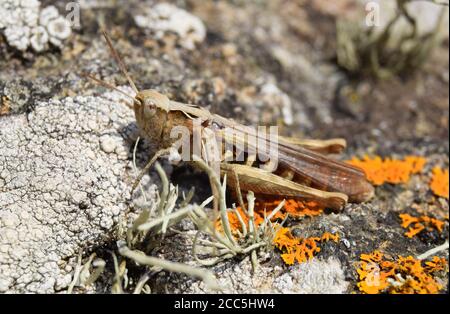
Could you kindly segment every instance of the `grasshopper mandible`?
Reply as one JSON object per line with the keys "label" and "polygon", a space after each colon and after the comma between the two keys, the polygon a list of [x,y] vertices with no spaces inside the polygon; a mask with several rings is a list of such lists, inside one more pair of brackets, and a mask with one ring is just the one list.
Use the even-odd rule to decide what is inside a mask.
{"label": "grasshopper mandible", "polygon": [[[333,210],[341,210],[347,202],[365,202],[374,196],[374,188],[367,180],[364,173],[361,169],[327,157],[328,154],[341,152],[347,145],[344,139],[318,140],[304,140],[278,136],[277,140],[279,167],[274,171],[269,171],[254,165],[255,160],[244,163],[228,163],[222,155],[220,162],[220,173],[234,179],[227,182],[232,188],[245,191],[253,191],[255,194],[313,200]],[[114,48],[108,35],[102,31],[112,55],[132,88],[136,93],[135,98],[109,84],[89,75],[89,77],[102,85],[116,90],[129,97],[133,100],[133,108],[138,126],[142,135],[161,150],[154,157],[144,170],[148,170],[150,164],[170,148],[174,146],[178,141],[171,136],[171,130],[175,127],[183,126],[192,132],[195,119],[200,119],[201,127],[211,129],[214,134],[232,146],[236,144],[236,138],[245,142],[247,136],[259,137],[248,127],[199,107],[170,100],[168,97],[154,90],[145,90],[139,91],[126,69],[125,65]],[[235,137],[229,138],[224,131],[227,127],[236,130]],[[211,142],[202,142],[202,149],[207,150]],[[266,142],[271,140],[256,138]],[[142,177],[143,171],[138,180]]]}

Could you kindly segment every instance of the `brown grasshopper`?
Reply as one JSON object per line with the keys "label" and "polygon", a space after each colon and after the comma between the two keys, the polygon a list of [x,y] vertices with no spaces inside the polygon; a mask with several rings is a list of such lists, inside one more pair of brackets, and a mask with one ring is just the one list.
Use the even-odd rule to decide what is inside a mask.
{"label": "brown grasshopper", "polygon": [[[374,196],[374,188],[367,180],[363,171],[358,168],[330,158],[325,155],[341,152],[347,145],[344,139],[319,140],[304,140],[278,136],[277,140],[279,167],[274,171],[269,171],[254,165],[259,163],[247,150],[247,161],[243,163],[234,163],[226,162],[223,154],[220,159],[220,173],[231,179],[226,183],[237,191],[251,191],[260,195],[284,197],[313,200],[333,210],[341,210],[347,202],[365,202]],[[113,56],[132,88],[136,93],[135,98],[109,84],[89,75],[89,77],[98,83],[116,90],[132,99],[137,124],[143,136],[160,149],[144,169],[137,182],[141,179],[143,174],[158,157],[168,152],[168,149],[178,143],[176,139],[171,136],[171,129],[181,126],[186,128],[192,132],[194,127],[194,120],[199,120],[201,127],[212,131],[216,137],[236,147],[236,141],[246,142],[246,138],[250,136],[266,142],[272,141],[266,138],[260,139],[253,129],[199,107],[170,100],[168,97],[154,90],[147,90],[139,91],[128,73],[122,60],[114,48],[107,34],[102,32]],[[207,141],[202,142],[203,152],[215,144]],[[234,136],[230,137],[224,131],[227,127],[235,130]],[[269,155],[271,153],[263,150],[263,154]],[[220,150],[220,154],[226,153]]]}

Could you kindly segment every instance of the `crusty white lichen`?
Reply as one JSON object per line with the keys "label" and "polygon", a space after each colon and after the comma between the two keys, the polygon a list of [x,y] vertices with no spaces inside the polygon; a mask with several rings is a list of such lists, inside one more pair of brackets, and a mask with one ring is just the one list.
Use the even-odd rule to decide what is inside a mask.
{"label": "crusty white lichen", "polygon": [[156,37],[162,37],[167,32],[171,32],[177,34],[181,45],[187,49],[194,49],[196,43],[200,43],[203,42],[206,36],[206,28],[202,21],[197,17],[182,9],[167,3],[161,3],[151,7],[145,7],[142,13],[135,16],[134,19],[137,26],[146,29],[150,29]]}
{"label": "crusty white lichen", "polygon": [[137,133],[133,111],[120,103],[124,100],[116,93],[108,93],[100,97],[78,97],[39,103],[32,113],[0,117],[0,292],[54,292],[65,288],[70,282],[72,267],[67,260],[76,256],[81,248],[92,243],[101,243],[101,239],[113,233],[113,225],[126,208],[133,176],[129,152]]}
{"label": "crusty white lichen", "polygon": [[[220,286],[224,288],[224,293],[274,293],[323,294],[327,293],[342,294],[348,292],[349,282],[345,280],[344,270],[340,262],[336,258],[332,257],[325,260],[315,258],[311,261],[295,265],[286,269],[272,262],[262,263],[255,273],[252,270],[250,259],[246,258],[238,263],[235,262],[215,268],[215,273]],[[159,278],[160,284],[168,286],[169,291],[176,293],[203,293],[207,292],[211,293],[201,281],[194,281],[189,278],[177,278],[174,276],[169,279],[163,277]]]}
{"label": "crusty white lichen", "polygon": [[274,291],[280,293],[320,294],[341,294],[347,292],[350,283],[345,280],[344,271],[341,264],[338,259],[331,257],[326,260],[314,259],[308,262],[296,265],[290,268],[290,271],[285,273],[274,280],[273,285]]}
{"label": "crusty white lichen", "polygon": [[30,47],[36,52],[41,52],[47,50],[51,45],[62,47],[65,40],[70,36],[72,31],[70,23],[62,16],[54,6],[49,6],[41,9],[41,3],[37,0],[2,0],[0,3],[0,33],[3,33],[9,45],[21,51],[25,51]]}

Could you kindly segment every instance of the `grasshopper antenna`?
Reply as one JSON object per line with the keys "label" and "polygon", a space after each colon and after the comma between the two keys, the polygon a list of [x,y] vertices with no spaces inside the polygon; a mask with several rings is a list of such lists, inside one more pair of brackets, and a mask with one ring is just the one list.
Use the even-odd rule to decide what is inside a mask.
{"label": "grasshopper antenna", "polygon": [[115,49],[108,35],[105,30],[102,30],[102,33],[108,45],[112,55],[117,63],[120,69],[123,73],[127,79],[133,90],[137,93],[139,93],[139,92],[136,86],[128,72],[124,63]]}
{"label": "grasshopper antenna", "polygon": [[[137,102],[137,100],[133,97],[130,95],[119,89],[113,85],[105,81],[99,79],[90,74],[82,73],[81,76],[83,76],[92,80],[98,84],[107,88],[114,90],[127,97],[128,97],[134,101],[132,102]],[[128,103],[127,102],[128,107],[132,108],[130,104]]]}

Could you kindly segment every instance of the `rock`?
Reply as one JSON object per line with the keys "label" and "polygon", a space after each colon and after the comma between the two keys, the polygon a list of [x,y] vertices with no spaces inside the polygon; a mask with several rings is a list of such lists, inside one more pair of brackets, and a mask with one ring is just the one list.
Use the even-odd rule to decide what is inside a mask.
{"label": "rock", "polygon": [[[58,266],[57,262],[76,255],[85,244],[98,241],[113,230],[113,225],[126,208],[125,202],[129,197],[130,183],[126,180],[130,167],[130,160],[120,158],[114,152],[120,145],[128,151],[131,131],[125,131],[133,128],[134,113],[125,106],[117,106],[121,99],[116,93],[109,93],[101,97],[86,97],[66,98],[60,101],[40,102],[28,117],[24,114],[0,117],[0,201],[0,292],[23,292],[50,293],[67,287],[69,273]],[[115,113],[114,118],[109,114],[113,109]]]}
{"label": "rock", "polygon": [[341,294],[347,292],[349,284],[345,279],[343,268],[338,260],[334,258],[330,258],[324,262],[316,258],[311,261],[294,266],[289,271],[275,279],[273,285],[276,292],[283,293],[321,294]]}
{"label": "rock", "polygon": [[277,86],[271,83],[265,83],[261,88],[261,93],[264,100],[268,106],[274,106],[280,109],[283,120],[286,125],[293,125],[293,117],[292,106],[291,101],[288,95],[280,90]]}
{"label": "rock", "polygon": [[60,15],[56,7],[50,5],[41,9],[41,3],[37,0],[16,1],[12,0],[2,0],[0,3],[0,33],[4,34],[9,45],[24,53],[30,46],[36,52],[41,52],[50,48],[50,44],[61,48],[64,42],[72,33],[70,22]]}
{"label": "rock", "polygon": [[[322,244],[320,253],[308,263],[290,266],[283,264],[279,250],[270,248],[259,256],[260,268],[254,273],[248,256],[242,255],[212,267],[225,291],[231,293],[348,293],[357,291],[355,266],[361,255],[378,249],[391,256],[419,255],[448,239],[448,221],[442,233],[408,239],[401,225],[399,213],[428,214],[438,217],[448,216],[448,200],[435,198],[428,187],[430,171],[433,166],[448,168],[448,46],[437,47],[431,61],[415,75],[378,83],[366,77],[352,78],[336,64],[336,19],[351,16],[346,10],[356,6],[364,14],[364,7],[359,0],[347,0],[331,5],[326,0],[315,0],[304,4],[275,0],[268,5],[260,1],[173,1],[129,0],[125,6],[122,1],[80,1],[83,17],[83,29],[72,36],[61,18],[63,5],[45,7],[50,1],[0,0],[0,57],[0,96],[0,292],[63,292],[71,281],[80,249],[88,247],[82,254],[84,261],[93,251],[100,257],[109,256],[118,239],[115,226],[130,202],[135,208],[125,216],[129,222],[157,196],[159,178],[153,170],[141,180],[147,201],[139,188],[131,201],[129,189],[140,169],[152,156],[149,143],[142,139],[137,147],[137,169],[133,169],[131,153],[138,134],[132,111],[125,107],[117,93],[102,93],[103,89],[83,79],[80,73],[89,73],[112,84],[126,84],[126,80],[114,61],[98,31],[98,20],[103,16],[112,41],[138,88],[157,90],[175,100],[207,108],[213,112],[255,126],[280,124],[281,135],[321,139],[343,137],[349,144],[341,160],[366,154],[393,156],[420,155],[428,158],[428,166],[407,185],[381,186],[376,189],[376,197],[367,204],[348,204],[342,212],[288,220],[285,225],[293,228],[295,237],[316,237],[326,232],[338,233],[342,241]],[[185,220],[171,230],[149,255],[198,266],[192,255],[192,240],[196,232],[192,222]],[[164,161],[163,166],[173,184],[178,184],[182,196],[195,186],[193,202],[202,203],[211,193],[207,176],[185,165],[173,167]],[[148,280],[153,292],[209,292],[202,283],[183,275],[162,272]],[[111,260],[106,259],[105,271],[96,283],[85,290],[76,288],[77,293],[108,293],[114,275]],[[147,270],[127,261],[129,290]],[[174,152],[168,157],[170,162],[179,162],[179,155]],[[441,273],[440,280],[448,283],[448,273]],[[132,98],[135,94],[128,87],[126,91]],[[447,250],[438,255],[448,258]]]}
{"label": "rock", "polygon": [[195,48],[195,44],[203,42],[206,35],[206,28],[202,21],[197,17],[173,5],[166,3],[161,3],[151,7],[145,6],[143,14],[139,14],[134,17],[136,25],[142,28],[149,29],[155,33],[157,37],[161,37],[166,32],[171,32],[176,33],[179,37],[181,46],[191,50]]}
{"label": "rock", "polygon": [[[335,257],[331,257],[325,260],[315,258],[308,262],[292,266],[287,268],[278,266],[273,263],[263,264],[258,268],[257,272],[252,274],[252,268],[250,260],[247,258],[240,262],[236,263],[225,263],[225,265],[215,266],[214,271],[217,277],[219,284],[222,288],[224,293],[275,293],[322,294],[326,293],[337,294],[347,293],[349,286],[349,282],[345,280],[343,265]],[[211,293],[202,282],[184,278],[178,279],[171,277],[168,281],[167,278],[161,278],[159,282],[169,285],[169,289],[173,289],[174,293]]]}

